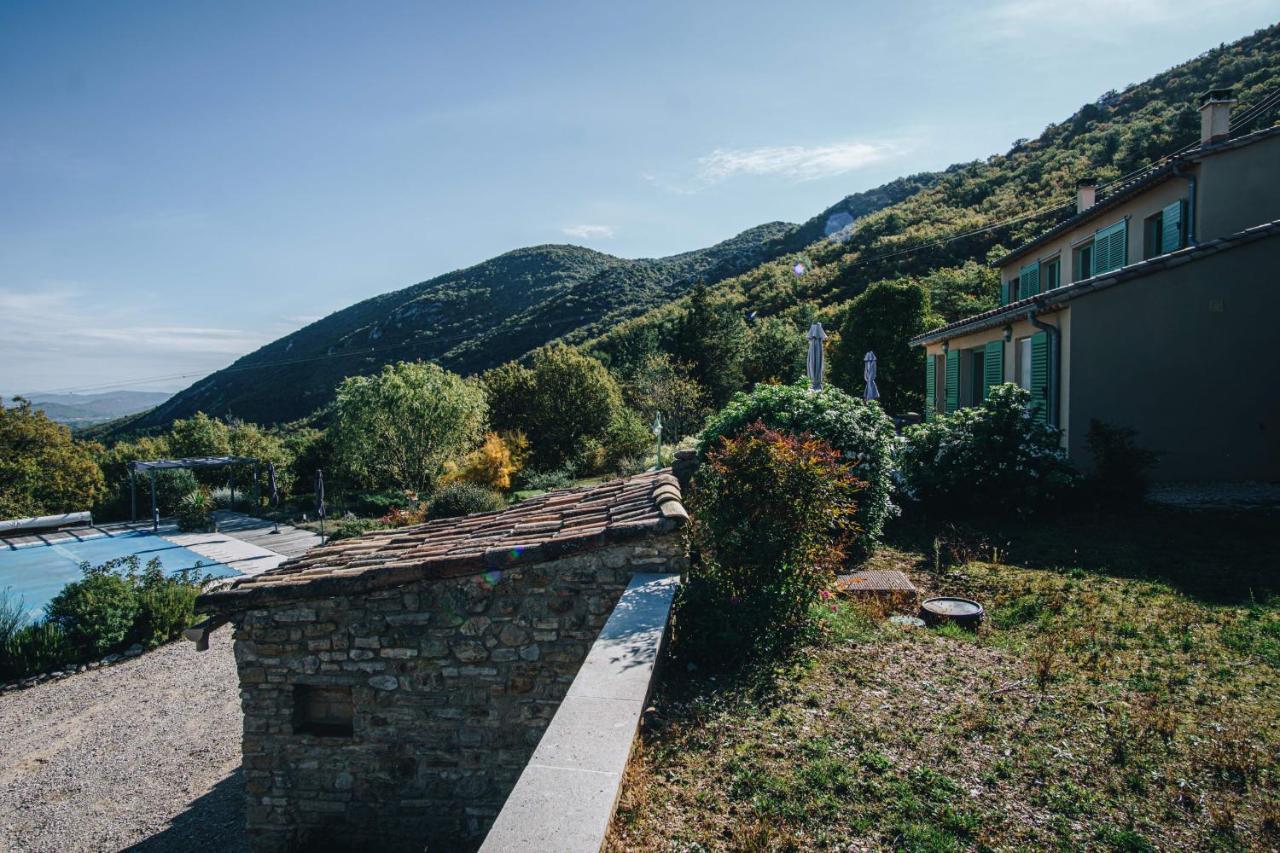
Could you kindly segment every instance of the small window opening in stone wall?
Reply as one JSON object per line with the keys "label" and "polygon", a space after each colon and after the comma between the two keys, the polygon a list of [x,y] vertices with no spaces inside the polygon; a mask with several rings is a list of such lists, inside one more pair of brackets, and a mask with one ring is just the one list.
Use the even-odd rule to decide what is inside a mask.
{"label": "small window opening in stone wall", "polygon": [[307,685],[295,685],[293,692],[293,722],[294,732],[330,737],[351,737],[353,733],[353,722],[354,712],[351,688]]}

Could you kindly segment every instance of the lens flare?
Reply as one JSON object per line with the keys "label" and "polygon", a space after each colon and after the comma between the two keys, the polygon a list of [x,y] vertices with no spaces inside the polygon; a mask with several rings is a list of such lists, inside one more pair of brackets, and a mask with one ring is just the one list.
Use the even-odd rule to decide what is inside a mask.
{"label": "lens flare", "polygon": [[796,263],[793,267],[793,273],[797,276],[802,276],[806,274],[807,270],[805,264],[801,263]]}

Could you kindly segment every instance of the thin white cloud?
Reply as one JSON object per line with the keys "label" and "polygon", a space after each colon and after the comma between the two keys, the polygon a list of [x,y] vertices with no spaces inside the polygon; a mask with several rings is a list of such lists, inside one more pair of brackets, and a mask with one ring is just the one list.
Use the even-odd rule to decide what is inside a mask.
{"label": "thin white cloud", "polygon": [[800,182],[838,176],[883,161],[900,153],[902,148],[894,143],[853,140],[818,146],[789,145],[785,146],[770,146],[746,149],[717,149],[698,160],[698,179],[705,184],[711,184],[740,175],[765,176],[778,176]]}
{"label": "thin white cloud", "polygon": [[566,226],[561,230],[565,235],[576,239],[586,240],[605,239],[614,237],[615,231],[613,227],[607,225],[593,224],[579,224],[581,225]]}
{"label": "thin white cloud", "polygon": [[[138,318],[137,313],[121,308],[103,307],[94,297],[96,290],[63,283],[31,290],[0,289],[0,315],[5,318],[6,333],[0,336],[0,391],[9,393],[140,380],[161,375],[188,374],[195,377],[223,366],[275,337],[267,332],[203,326],[155,323],[155,318]],[[166,388],[177,388],[189,383],[190,379],[169,381]],[[147,387],[149,383],[138,381],[136,387]]]}
{"label": "thin white cloud", "polygon": [[1207,16],[1261,8],[1266,0],[1124,0],[1074,0],[1066,15],[1061,0],[1004,0],[995,4],[974,19],[980,24],[978,30],[989,39],[1006,40],[1044,34],[1048,26],[1056,36],[1067,34],[1095,43],[1123,43],[1137,28],[1149,33],[1153,27],[1203,19]]}

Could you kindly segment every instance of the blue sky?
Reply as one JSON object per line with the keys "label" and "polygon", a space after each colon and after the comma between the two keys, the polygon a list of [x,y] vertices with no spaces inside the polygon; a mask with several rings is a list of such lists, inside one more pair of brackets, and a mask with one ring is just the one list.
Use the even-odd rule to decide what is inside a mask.
{"label": "blue sky", "polygon": [[260,345],[345,305],[531,244],[570,242],[625,256],[658,256],[705,246],[767,220],[803,221],[843,196],[904,174],[998,153],[1096,97],[1274,22],[1274,5],[1258,0],[903,2],[727,3],[36,3],[0,2],[0,394],[116,385],[173,391]]}

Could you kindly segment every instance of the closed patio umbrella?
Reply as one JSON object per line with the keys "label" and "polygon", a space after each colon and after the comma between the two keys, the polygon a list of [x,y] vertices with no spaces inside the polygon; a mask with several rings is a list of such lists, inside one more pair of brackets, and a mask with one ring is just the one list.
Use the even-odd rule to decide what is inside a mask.
{"label": "closed patio umbrella", "polygon": [[[270,495],[272,506],[278,510],[279,504],[279,495],[277,481],[276,470],[273,462],[268,462],[268,475],[269,479]],[[278,519],[274,521],[272,534],[279,534]]]}
{"label": "closed patio umbrella", "polygon": [[864,379],[866,384],[864,394],[864,399],[868,401],[872,400],[879,399],[880,395],[876,382],[877,364],[877,359],[874,351],[868,351],[864,357]]}
{"label": "closed patio umbrella", "polygon": [[809,342],[807,361],[807,374],[813,391],[822,390],[823,382],[824,356],[823,343],[828,337],[823,328],[821,323],[815,322],[811,326],[807,334]]}
{"label": "closed patio umbrella", "polygon": [[324,522],[326,512],[324,494],[324,483],[322,469],[317,469],[315,480],[315,492],[316,510],[320,520],[322,545],[324,542]]}

